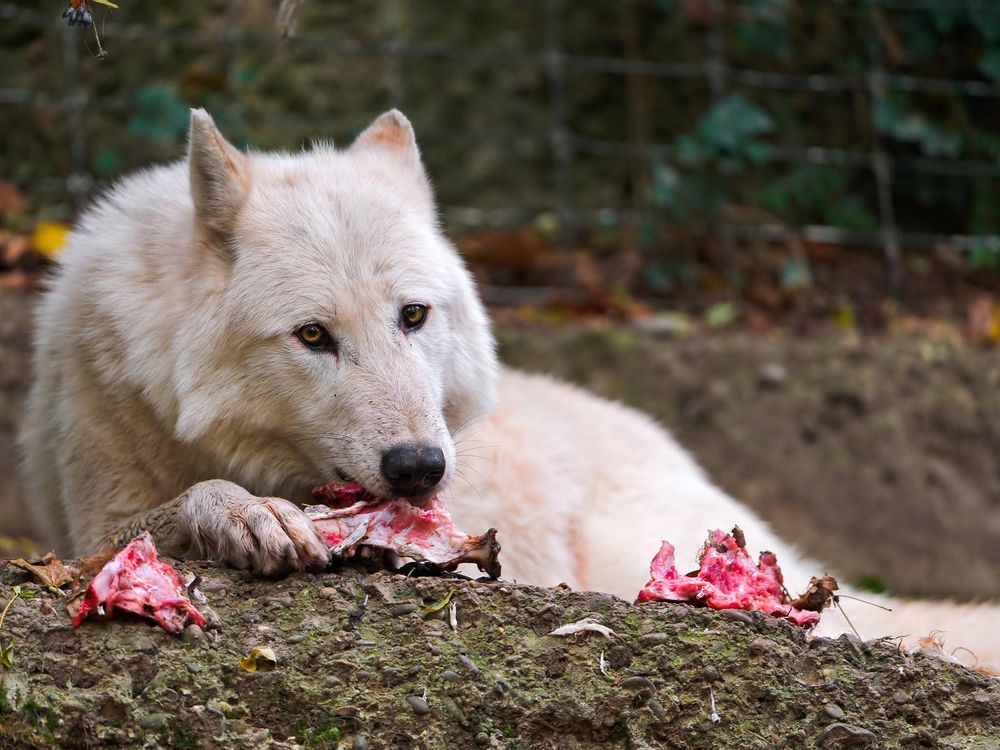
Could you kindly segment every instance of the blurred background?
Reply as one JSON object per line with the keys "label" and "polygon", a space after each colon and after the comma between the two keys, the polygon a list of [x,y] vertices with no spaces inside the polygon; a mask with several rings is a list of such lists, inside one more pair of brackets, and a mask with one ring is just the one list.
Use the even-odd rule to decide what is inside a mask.
{"label": "blurred background", "polygon": [[354,0],[193,0],[90,2],[94,25],[67,27],[60,0],[0,1],[0,131],[0,555],[30,549],[12,439],[30,380],[28,340],[35,297],[76,215],[118,175],[182,155],[190,106],[206,107],[229,139],[246,148],[298,150],[319,139],[345,144],[377,114],[395,105],[413,120],[449,232],[469,261],[496,319],[504,360],[519,367],[550,372],[650,412],[678,435],[726,490],[754,506],[782,532],[855,583],[904,595],[1000,596],[1000,0],[573,0]]}

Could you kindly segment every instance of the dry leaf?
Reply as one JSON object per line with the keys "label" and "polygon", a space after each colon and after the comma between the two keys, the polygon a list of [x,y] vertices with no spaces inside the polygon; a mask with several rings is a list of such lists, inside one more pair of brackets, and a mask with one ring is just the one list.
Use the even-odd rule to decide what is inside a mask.
{"label": "dry leaf", "polygon": [[39,222],[36,226],[31,239],[32,247],[38,252],[50,258],[55,257],[64,248],[70,229],[66,224],[59,222]]}
{"label": "dry leaf", "polygon": [[607,637],[616,634],[612,629],[597,622],[589,618],[585,618],[579,621],[561,626],[552,631],[549,635],[556,636],[566,636],[573,635],[577,633],[590,631],[599,633]]}
{"label": "dry leaf", "polygon": [[977,343],[987,345],[994,345],[1000,343],[1000,304],[989,296],[981,296],[971,303],[968,313],[968,328],[970,337]]}
{"label": "dry leaf", "polygon": [[29,561],[21,558],[10,560],[9,564],[31,574],[35,582],[45,586],[57,588],[72,581],[74,577],[72,570],[64,565],[56,556],[54,552],[50,552],[40,559]]}
{"label": "dry leaf", "polygon": [[254,647],[246,656],[242,657],[239,663],[240,669],[250,672],[263,671],[273,671],[277,666],[277,659],[273,650],[269,647]]}
{"label": "dry leaf", "polygon": [[14,642],[12,639],[6,647],[0,647],[0,666],[9,669],[13,668],[13,662]]}
{"label": "dry leaf", "polygon": [[799,597],[795,599],[790,603],[793,608],[808,611],[822,612],[836,596],[834,592],[838,590],[838,583],[834,577],[825,575],[819,578],[812,576],[808,589]]}
{"label": "dry leaf", "polygon": [[73,570],[73,582],[71,593],[73,598],[86,590],[90,582],[116,554],[117,550],[108,550],[79,560]]}

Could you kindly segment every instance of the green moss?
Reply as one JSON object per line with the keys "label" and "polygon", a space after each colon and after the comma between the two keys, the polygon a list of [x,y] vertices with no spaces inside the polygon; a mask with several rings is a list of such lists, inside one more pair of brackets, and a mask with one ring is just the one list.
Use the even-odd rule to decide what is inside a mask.
{"label": "green moss", "polygon": [[306,730],[305,737],[306,747],[323,749],[330,748],[335,748],[337,744],[342,738],[342,732],[339,727],[332,725],[324,725],[319,727]]}

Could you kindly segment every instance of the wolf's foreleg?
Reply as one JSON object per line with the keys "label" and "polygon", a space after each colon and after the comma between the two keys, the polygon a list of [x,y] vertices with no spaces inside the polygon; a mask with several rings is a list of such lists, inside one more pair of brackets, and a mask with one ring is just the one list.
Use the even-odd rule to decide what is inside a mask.
{"label": "wolf's foreleg", "polygon": [[175,499],[129,519],[102,540],[101,548],[120,547],[145,529],[151,533],[160,549],[167,554],[219,560],[241,569],[249,569],[258,575],[271,576],[299,570],[325,568],[329,559],[328,548],[302,510],[290,502],[279,498],[261,498],[254,496],[238,485],[224,480],[208,480],[194,485]]}

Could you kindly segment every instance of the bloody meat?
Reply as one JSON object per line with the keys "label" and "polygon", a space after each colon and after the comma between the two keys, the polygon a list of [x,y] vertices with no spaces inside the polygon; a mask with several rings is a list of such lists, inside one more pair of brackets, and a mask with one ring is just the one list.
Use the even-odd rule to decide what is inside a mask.
{"label": "bloody meat", "polygon": [[387,499],[374,497],[354,481],[344,484],[331,484],[313,489],[313,497],[325,504],[305,507],[305,511],[336,556],[346,558],[354,555],[371,556],[372,551],[378,551],[420,563],[435,570],[454,571],[460,563],[473,563],[493,578],[499,577],[501,569],[498,559],[500,544],[495,540],[496,528],[478,536],[469,535],[456,528],[445,506],[436,496],[422,501],[418,504],[406,499]]}
{"label": "bloody meat", "polygon": [[153,620],[166,630],[176,634],[181,633],[189,621],[203,627],[207,622],[186,596],[186,589],[178,572],[168,564],[159,561],[155,544],[149,532],[144,532],[133,539],[107,562],[89,586],[72,624],[76,628],[87,618],[93,616],[108,616],[116,609],[136,614]]}
{"label": "bloody meat", "polygon": [[673,545],[665,540],[650,565],[651,579],[637,596],[637,603],[657,600],[692,603],[718,609],[737,609],[762,612],[789,620],[803,627],[813,627],[819,622],[821,612],[801,610],[793,605],[783,584],[783,578],[774,552],[763,552],[755,565],[746,549],[740,529],[735,529],[730,534],[717,530],[710,532],[706,543],[699,557],[699,569],[688,575],[679,574],[675,566]]}

